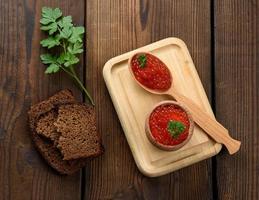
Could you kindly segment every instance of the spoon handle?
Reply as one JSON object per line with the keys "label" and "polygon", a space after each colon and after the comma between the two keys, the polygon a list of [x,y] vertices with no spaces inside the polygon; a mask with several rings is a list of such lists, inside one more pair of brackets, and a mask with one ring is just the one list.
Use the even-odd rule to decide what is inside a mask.
{"label": "spoon handle", "polygon": [[220,123],[213,118],[204,111],[195,103],[190,99],[178,93],[175,89],[171,88],[171,90],[167,94],[173,97],[179,102],[183,103],[190,111],[195,122],[209,135],[217,142],[225,145],[229,153],[229,154],[233,154],[237,152],[240,148],[241,142],[232,138],[229,134],[227,129],[223,127]]}

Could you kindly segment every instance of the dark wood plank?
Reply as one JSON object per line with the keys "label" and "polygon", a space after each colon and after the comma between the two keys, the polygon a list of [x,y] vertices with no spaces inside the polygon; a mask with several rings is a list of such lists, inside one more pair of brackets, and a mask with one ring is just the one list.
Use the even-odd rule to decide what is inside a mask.
{"label": "dark wood plank", "polygon": [[258,51],[259,45],[258,41],[259,27],[258,15],[259,13],[259,1],[249,1],[241,0],[239,1],[229,0],[223,1],[215,1],[215,45],[216,49],[215,54],[216,96],[216,113],[218,120],[226,126],[234,137],[242,141],[240,152],[233,156],[230,156],[222,152],[217,158],[217,177],[218,195],[219,199],[259,199],[259,178],[258,174],[259,170],[259,135],[259,108],[258,104],[259,100],[259,67]]}
{"label": "dark wood plank", "polygon": [[106,61],[112,57],[164,38],[173,36],[182,38],[187,43],[209,98],[211,94],[210,73],[211,75],[210,58],[211,49],[210,44],[210,2],[205,0],[203,1],[172,1],[168,0],[158,1],[131,1],[107,0],[105,1],[97,0],[95,1],[86,1],[87,49],[87,59],[86,81],[95,99],[99,125],[99,129],[102,134],[106,151],[103,156],[91,162],[91,164],[86,170],[86,184],[85,199],[108,199],[112,198],[123,199],[191,199],[195,198],[200,199],[212,199],[211,169],[211,160],[207,160],[165,176],[158,178],[148,178],[142,175],[138,170],[135,164],[115,111],[104,83],[102,75],[102,68]]}
{"label": "dark wood plank", "polygon": [[[42,6],[53,6],[62,8],[65,14],[71,14],[77,24],[84,25],[84,1],[82,0],[75,2],[72,0],[54,1],[12,0],[8,1],[0,0],[0,104],[0,200],[17,199],[80,199],[80,172],[70,176],[61,176],[56,174],[43,160],[36,151],[32,144],[27,125],[27,111],[30,105],[46,98],[62,88],[71,88],[80,100],[81,92],[76,89],[68,78],[64,78],[64,74],[60,75],[48,76],[44,75],[44,66],[40,64],[39,55],[41,51],[39,43],[44,36],[40,31],[39,22]],[[81,62],[79,69],[83,71]]]}

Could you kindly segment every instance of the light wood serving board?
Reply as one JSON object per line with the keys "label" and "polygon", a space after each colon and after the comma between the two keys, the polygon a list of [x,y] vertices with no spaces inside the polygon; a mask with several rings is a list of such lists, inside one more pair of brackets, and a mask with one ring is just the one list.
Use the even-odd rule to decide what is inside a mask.
{"label": "light wood serving board", "polygon": [[140,171],[147,176],[154,177],[166,174],[216,155],[221,149],[221,145],[209,138],[205,132],[195,125],[193,136],[187,144],[178,150],[169,152],[161,150],[150,143],[145,133],[145,120],[147,115],[155,104],[163,100],[171,99],[167,96],[152,94],[146,91],[137,84],[131,76],[127,61],[134,53],[144,51],[150,52],[158,57],[169,67],[173,77],[173,83],[175,88],[184,95],[190,98],[207,111],[212,116],[214,116],[207,97],[188,50],[184,42],[177,38],[167,38],[135,50],[113,58],[106,63],[103,69],[103,76],[119,118],[136,163]]}

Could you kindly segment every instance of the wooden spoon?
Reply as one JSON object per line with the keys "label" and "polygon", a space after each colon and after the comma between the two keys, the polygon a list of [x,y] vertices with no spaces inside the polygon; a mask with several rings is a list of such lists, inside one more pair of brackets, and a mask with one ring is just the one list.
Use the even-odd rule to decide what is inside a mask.
{"label": "wooden spoon", "polygon": [[195,103],[190,99],[182,94],[178,93],[173,86],[172,82],[172,78],[171,71],[170,73],[171,79],[171,85],[169,89],[165,91],[155,90],[148,88],[139,82],[136,78],[133,71],[132,72],[132,67],[131,62],[133,57],[137,55],[148,55],[148,54],[155,57],[163,63],[168,69],[170,71],[170,70],[160,59],[150,53],[144,52],[137,52],[139,53],[133,55],[128,61],[128,63],[129,69],[132,75],[138,84],[147,91],[154,94],[164,95],[165,94],[171,96],[176,100],[181,103],[185,105],[190,112],[195,122],[210,136],[217,142],[225,145],[229,153],[229,154],[233,154],[237,152],[240,148],[241,142],[230,137],[228,130],[224,127],[217,121],[204,111]]}

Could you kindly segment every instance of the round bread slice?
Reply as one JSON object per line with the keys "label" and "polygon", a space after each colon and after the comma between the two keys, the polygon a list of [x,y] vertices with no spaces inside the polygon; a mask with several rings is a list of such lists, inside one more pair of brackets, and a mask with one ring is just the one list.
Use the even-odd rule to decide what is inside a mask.
{"label": "round bread slice", "polygon": [[35,146],[42,156],[51,167],[61,174],[71,174],[77,171],[81,168],[85,166],[87,162],[87,159],[77,159],[67,161],[63,160],[63,156],[58,149],[56,145],[58,138],[56,135],[57,133],[52,124],[56,121],[57,114],[59,106],[70,103],[75,103],[76,101],[71,91],[67,90],[62,90],[54,95],[48,99],[37,104],[32,106],[28,112],[30,129],[31,129],[31,136],[35,145]]}
{"label": "round bread slice", "polygon": [[93,107],[85,104],[71,104],[67,105],[61,105],[59,108],[57,121],[53,124],[57,127],[57,131],[61,134],[60,135],[57,147],[59,148],[63,156],[63,160],[69,160],[73,159],[94,157],[99,155],[103,153],[103,148],[101,144],[101,140],[96,128],[96,118],[95,111]]}

